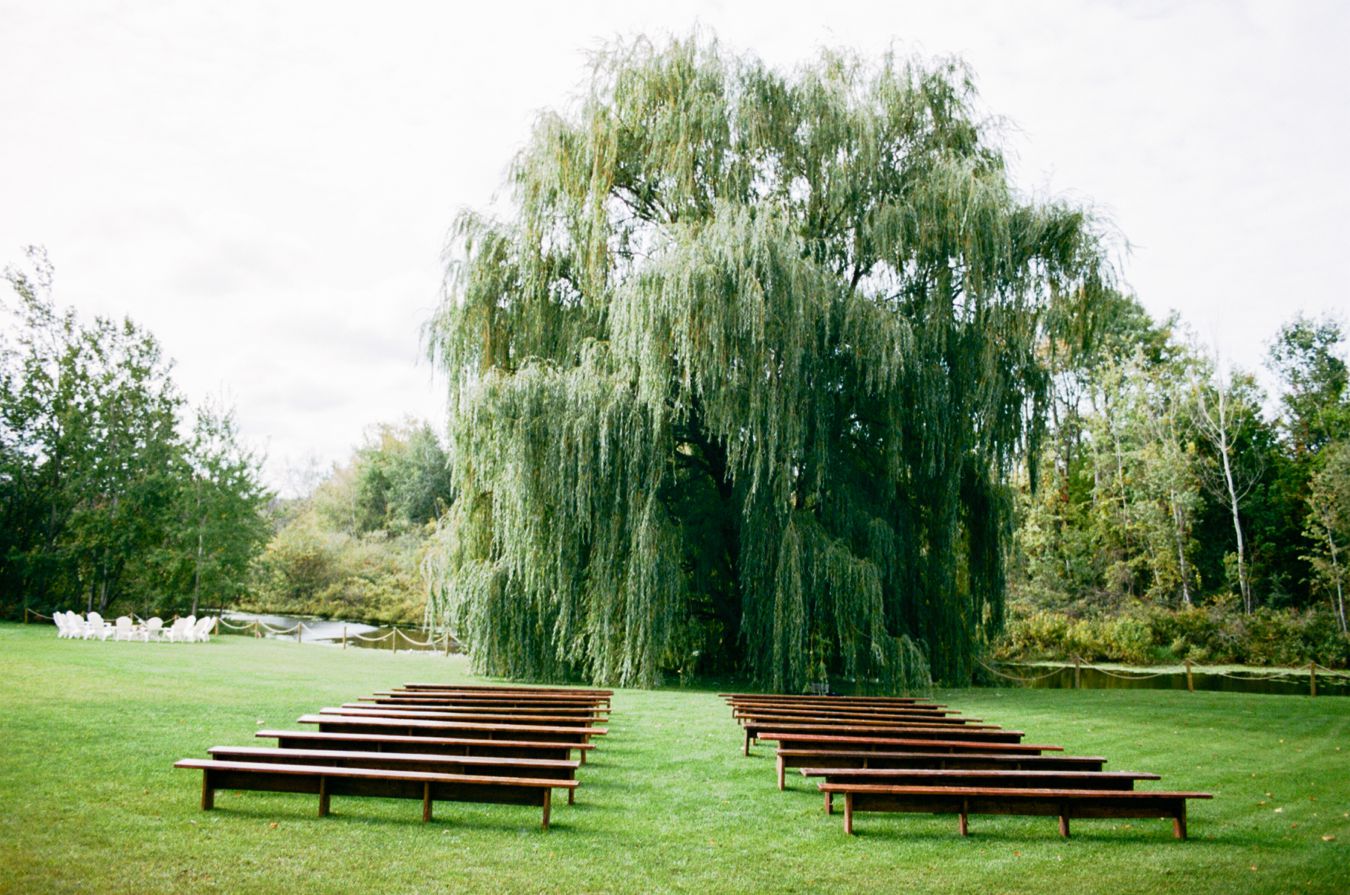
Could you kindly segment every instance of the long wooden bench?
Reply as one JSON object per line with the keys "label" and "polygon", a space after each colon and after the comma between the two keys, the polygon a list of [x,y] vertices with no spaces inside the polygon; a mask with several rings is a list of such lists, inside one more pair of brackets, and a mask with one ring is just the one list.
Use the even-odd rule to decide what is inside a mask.
{"label": "long wooden bench", "polygon": [[471,711],[489,711],[523,713],[540,713],[563,714],[584,717],[588,716],[603,717],[611,713],[607,707],[592,704],[542,703],[520,703],[514,700],[500,701],[443,699],[432,697],[374,696],[358,697],[357,702],[364,704],[394,707],[419,708],[423,707],[430,708]]}
{"label": "long wooden bench", "polygon": [[507,696],[519,698],[556,698],[587,699],[609,705],[613,694],[610,690],[566,688],[439,684],[431,683],[406,683],[398,692],[426,692],[460,694],[470,696],[484,694],[495,697]]}
{"label": "long wooden bench", "polygon": [[[266,762],[292,764],[310,764],[390,770],[410,770],[457,774],[487,774],[504,777],[524,777],[542,779],[575,780],[580,761],[517,758],[475,755],[453,755],[356,750],[277,748],[242,746],[214,746],[207,751],[212,758],[225,761]],[[575,787],[565,787],[569,804],[574,803]]]}
{"label": "long wooden bench", "polygon": [[[587,744],[592,735],[606,732],[604,728],[585,728],[531,725],[518,725],[429,720],[416,718],[360,717],[345,715],[308,714],[298,719],[299,723],[317,725],[320,731],[364,733],[400,733],[411,736],[421,735],[489,739],[526,739],[534,741],[564,743],[574,746]],[[585,762],[584,751],[580,757]]]}
{"label": "long wooden bench", "polygon": [[423,806],[423,822],[432,820],[432,806],[435,801],[461,801],[537,805],[542,806],[542,829],[549,829],[551,798],[553,788],[575,788],[576,781],[515,777],[488,776],[316,765],[223,761],[208,759],[182,759],[174,767],[203,771],[201,809],[210,811],[214,806],[214,793],[220,789],[318,794],[319,798],[318,816],[329,815],[332,795],[421,799]]}
{"label": "long wooden bench", "polygon": [[843,749],[779,748],[777,754],[779,789],[785,788],[785,772],[787,768],[801,768],[805,776],[807,770],[826,771],[841,769],[883,769],[1056,770],[1101,771],[1106,761],[1105,757],[1089,756],[984,753],[974,752],[871,751]]}
{"label": "long wooden bench", "polygon": [[614,690],[600,690],[596,687],[560,687],[532,686],[528,684],[451,683],[404,683],[403,690],[463,690],[469,693],[523,693],[568,694],[582,695],[582,697],[613,697]]}
{"label": "long wooden bench", "polygon": [[320,713],[360,716],[404,717],[437,720],[466,721],[518,725],[523,724],[574,727],[589,727],[599,731],[595,726],[603,721],[592,716],[582,716],[543,714],[519,714],[512,712],[453,711],[421,707],[417,708],[374,705],[359,703],[345,703],[341,706],[320,708]]}
{"label": "long wooden bench", "polygon": [[864,696],[795,694],[747,693],[718,693],[718,697],[728,701],[772,701],[779,702],[843,704],[847,703],[868,704],[898,704],[915,703],[934,704],[929,700],[922,697],[896,696]]}
{"label": "long wooden bench", "polygon": [[874,720],[909,719],[932,720],[936,723],[976,723],[982,719],[964,716],[947,710],[888,709],[872,711],[856,711],[822,708],[818,709],[767,707],[738,707],[733,712],[733,718],[737,719],[757,717],[798,718],[869,721]]}
{"label": "long wooden bench", "polygon": [[259,730],[256,737],[278,740],[278,746],[284,749],[324,749],[418,753],[441,755],[481,755],[552,760],[569,760],[573,750],[583,753],[594,748],[593,744],[577,744],[520,740],[400,735],[386,733],[326,732],[310,730]]}
{"label": "long wooden bench", "polygon": [[608,699],[570,696],[550,696],[529,694],[517,696],[506,694],[467,693],[456,691],[429,691],[381,691],[372,695],[395,698],[481,703],[502,704],[521,706],[559,705],[588,707],[609,708]]}
{"label": "long wooden bench", "polygon": [[752,742],[762,739],[772,739],[769,733],[798,734],[820,734],[846,736],[893,736],[911,739],[928,739],[959,740],[984,743],[1019,743],[1024,734],[1020,731],[997,728],[956,728],[949,725],[877,725],[785,724],[777,722],[746,721],[743,726],[745,739],[744,754],[748,756]]}
{"label": "long wooden bench", "polygon": [[798,749],[819,749],[826,748],[838,751],[850,750],[857,753],[932,752],[1016,755],[1039,755],[1043,752],[1063,752],[1063,746],[1042,744],[972,742],[958,739],[939,740],[897,737],[864,737],[801,733],[765,732],[760,739],[778,742],[777,773],[779,790],[785,787],[785,769],[783,752]]}
{"label": "long wooden bench", "polygon": [[[802,776],[823,776],[822,784],[869,784],[893,786],[1067,789],[1131,790],[1137,780],[1161,780],[1158,774],[1138,772],[1103,772],[1062,770],[974,769],[841,769],[803,768]],[[826,814],[832,814],[833,791],[822,788]]]}
{"label": "long wooden bench", "polygon": [[1009,814],[1058,817],[1060,836],[1069,837],[1070,818],[1172,818],[1175,838],[1184,839],[1187,834],[1187,800],[1212,798],[1211,794],[1202,792],[1136,791],[1114,791],[1087,789],[897,786],[864,784],[837,784],[821,783],[821,791],[844,795],[844,829],[846,834],[853,834],[853,814],[857,811],[958,814],[960,835],[968,835],[968,815],[973,814]]}

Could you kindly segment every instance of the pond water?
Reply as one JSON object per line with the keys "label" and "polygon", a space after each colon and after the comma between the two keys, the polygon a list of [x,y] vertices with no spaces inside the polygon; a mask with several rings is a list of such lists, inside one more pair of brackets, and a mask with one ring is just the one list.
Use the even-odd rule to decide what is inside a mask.
{"label": "pond water", "polygon": [[[1309,671],[1244,672],[1233,675],[1196,670],[1191,673],[1195,690],[1284,695],[1310,695]],[[1187,683],[1185,670],[1158,674],[1151,672],[1133,673],[1112,668],[1109,673],[1096,668],[1085,666],[1079,669],[1079,687],[1086,689],[1154,689],[1187,690]],[[998,669],[1006,674],[1033,679],[1025,682],[1008,681],[1009,685],[1037,688],[1070,689],[1075,688],[1075,670],[1073,666],[1052,666],[1032,664],[1001,664]],[[1317,696],[1350,695],[1350,676],[1343,674],[1328,674],[1319,669],[1316,680]]]}
{"label": "pond water", "polygon": [[[399,650],[445,651],[445,640],[438,635],[429,636],[423,629],[398,628],[348,621],[230,611],[222,612],[222,633],[251,635],[256,631],[269,638],[295,640],[297,634],[292,629],[300,625],[299,636],[300,642],[331,646],[341,646],[345,635],[347,647]],[[458,645],[451,641],[451,652],[458,652]],[[249,626],[239,630],[240,625]],[[275,633],[283,630],[290,633]]]}

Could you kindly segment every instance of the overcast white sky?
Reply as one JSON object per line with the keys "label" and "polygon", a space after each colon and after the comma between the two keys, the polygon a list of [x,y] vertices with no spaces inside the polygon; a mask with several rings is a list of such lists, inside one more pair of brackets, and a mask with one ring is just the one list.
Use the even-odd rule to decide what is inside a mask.
{"label": "overcast white sky", "polygon": [[959,54],[974,67],[987,109],[1007,118],[1017,181],[1028,192],[1089,202],[1131,243],[1122,271],[1147,307],[1161,315],[1172,308],[1237,366],[1257,367],[1276,328],[1300,309],[1314,314],[1350,308],[1341,275],[1350,253],[1350,182],[1344,162],[1350,128],[1350,4],[1334,2],[798,2],[532,3],[182,2],[89,3],[0,0],[0,263],[19,262],[24,244],[45,244],[57,269],[56,298],[89,314],[129,315],[155,333],[177,362],[177,379],[193,401],[220,395],[235,405],[246,439],[268,454],[268,478],[284,487],[290,468],[344,459],[369,425],[410,415],[444,422],[442,389],[420,358],[418,328],[439,300],[443,238],[457,208],[487,206],[538,110],[567,103],[586,76],[586,53],[615,36],[685,34],[696,24],[782,68],[808,60],[823,46],[847,46],[878,55],[890,44],[927,55]]}

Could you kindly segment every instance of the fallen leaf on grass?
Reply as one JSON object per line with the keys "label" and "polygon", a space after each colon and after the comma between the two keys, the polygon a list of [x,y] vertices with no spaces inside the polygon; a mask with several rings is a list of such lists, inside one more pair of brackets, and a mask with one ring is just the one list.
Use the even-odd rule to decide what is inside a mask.
{"label": "fallen leaf on grass", "polygon": [[1333,834],[1325,834],[1321,837],[1323,842],[1331,842],[1336,840],[1336,836]]}

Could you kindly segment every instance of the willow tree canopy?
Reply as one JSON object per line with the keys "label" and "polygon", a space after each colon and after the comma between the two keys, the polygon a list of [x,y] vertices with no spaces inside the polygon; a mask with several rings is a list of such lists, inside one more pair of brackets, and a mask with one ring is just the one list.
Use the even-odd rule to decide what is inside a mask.
{"label": "willow tree canopy", "polygon": [[641,41],[598,56],[590,89],[572,112],[542,115],[510,173],[511,214],[501,221],[465,212],[459,220],[445,302],[427,329],[433,355],[449,373],[456,501],[428,567],[435,585],[430,613],[455,627],[482,671],[547,679],[578,675],[599,682],[650,685],[671,671],[737,672],[784,690],[833,675],[893,687],[968,679],[983,640],[1001,625],[1010,501],[1004,482],[1011,463],[1037,434],[1053,333],[1090,300],[1100,276],[1100,251],[1089,221],[1075,208],[1026,202],[1011,189],[1001,154],[974,115],[974,90],[964,67],[887,58],[874,66],[833,52],[789,76],[696,39],[655,48]]}

